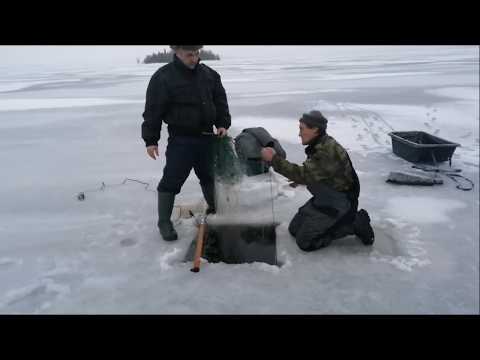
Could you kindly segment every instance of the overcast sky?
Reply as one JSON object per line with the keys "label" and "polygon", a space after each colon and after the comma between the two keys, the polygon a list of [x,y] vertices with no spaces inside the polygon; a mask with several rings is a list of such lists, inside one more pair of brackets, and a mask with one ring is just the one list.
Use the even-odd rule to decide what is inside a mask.
{"label": "overcast sky", "polygon": [[[0,66],[21,65],[62,65],[66,64],[84,66],[100,64],[108,65],[129,64],[135,64],[137,58],[143,60],[147,55],[165,48],[168,49],[168,45],[136,46],[107,46],[99,45],[97,46],[0,46]],[[356,58],[369,55],[372,51],[382,53],[386,55],[395,54],[408,56],[409,52],[423,51],[429,53],[441,52],[444,47],[436,46],[326,46],[266,46],[262,45],[252,46],[229,46],[207,45],[204,47],[219,54],[223,60],[249,58],[278,58],[282,57],[307,59],[312,56],[350,56]]]}

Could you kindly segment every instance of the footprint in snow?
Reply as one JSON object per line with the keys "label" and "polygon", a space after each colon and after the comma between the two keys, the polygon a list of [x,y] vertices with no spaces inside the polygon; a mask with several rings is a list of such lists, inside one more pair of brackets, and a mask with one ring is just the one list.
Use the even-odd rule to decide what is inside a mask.
{"label": "footprint in snow", "polygon": [[129,247],[137,244],[137,241],[133,239],[129,238],[125,238],[120,241],[120,245],[123,247]]}
{"label": "footprint in snow", "polygon": [[7,307],[9,313],[35,313],[49,307],[52,302],[60,295],[68,293],[70,290],[70,286],[61,285],[50,279],[44,279],[41,283],[10,291],[6,296],[8,300],[3,304],[3,307]]}

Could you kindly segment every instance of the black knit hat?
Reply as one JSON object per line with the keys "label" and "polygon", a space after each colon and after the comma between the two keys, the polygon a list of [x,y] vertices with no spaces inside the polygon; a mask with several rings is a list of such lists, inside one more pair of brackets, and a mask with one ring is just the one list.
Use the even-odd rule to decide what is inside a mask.
{"label": "black knit hat", "polygon": [[170,47],[172,50],[176,50],[181,48],[182,49],[189,51],[195,51],[199,50],[204,46],[202,45],[170,45]]}
{"label": "black knit hat", "polygon": [[315,110],[313,110],[307,113],[304,113],[300,119],[300,121],[312,127],[316,127],[322,129],[326,129],[328,121],[321,113],[322,112]]}

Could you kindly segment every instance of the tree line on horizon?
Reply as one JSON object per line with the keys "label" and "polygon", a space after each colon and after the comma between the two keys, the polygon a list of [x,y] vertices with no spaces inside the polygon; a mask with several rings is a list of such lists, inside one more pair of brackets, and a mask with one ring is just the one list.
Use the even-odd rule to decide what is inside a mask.
{"label": "tree line on horizon", "polygon": [[[169,62],[173,60],[173,54],[174,54],[173,50],[166,51],[164,48],[162,52],[154,53],[150,55],[147,55],[143,61],[144,64],[157,63],[165,63]],[[220,55],[216,54],[209,50],[200,49],[199,55],[202,60],[220,60]]]}

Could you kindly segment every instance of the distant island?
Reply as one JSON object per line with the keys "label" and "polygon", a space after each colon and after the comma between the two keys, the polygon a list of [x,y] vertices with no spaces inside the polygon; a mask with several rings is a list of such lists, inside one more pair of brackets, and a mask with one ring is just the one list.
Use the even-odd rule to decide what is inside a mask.
{"label": "distant island", "polygon": [[[147,55],[143,61],[144,64],[157,63],[167,63],[172,61],[174,52],[171,50],[167,51],[163,48],[163,52],[154,53],[150,55]],[[209,50],[205,50],[201,49],[199,55],[202,60],[220,60],[220,56],[216,54]]]}

